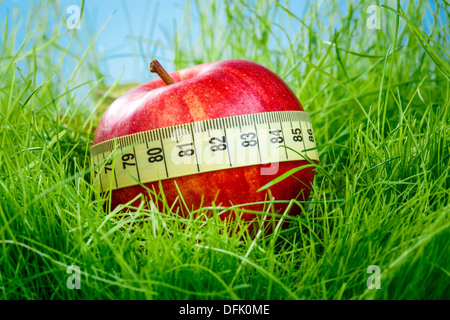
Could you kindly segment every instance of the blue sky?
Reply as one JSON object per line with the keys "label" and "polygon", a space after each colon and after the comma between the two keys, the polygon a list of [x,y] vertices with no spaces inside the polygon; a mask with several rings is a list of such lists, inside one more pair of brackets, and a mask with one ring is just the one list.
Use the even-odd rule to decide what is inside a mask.
{"label": "blue sky", "polygon": [[[139,72],[147,72],[141,69],[142,65],[136,61],[143,60],[132,57],[142,51],[148,55],[156,54],[158,59],[164,61],[169,70],[173,67],[169,65],[172,58],[169,50],[163,52],[156,46],[149,44],[150,40],[158,43],[167,44],[169,39],[173,37],[175,21],[180,21],[183,13],[184,1],[175,0],[157,1],[133,0],[129,1],[115,0],[96,0],[95,2],[91,1],[86,5],[86,24],[90,24],[92,30],[99,30],[110,16],[110,19],[96,41],[96,46],[100,54],[107,56],[105,63],[107,70],[103,70],[110,74],[113,79],[118,78],[123,70],[122,80],[126,82],[136,80],[135,74]],[[144,39],[143,48],[140,48],[138,39]],[[152,48],[156,48],[157,52],[149,52]],[[147,57],[148,61],[154,57]]]}
{"label": "blue sky", "polygon": [[[135,81],[140,82],[148,78],[146,65],[152,58],[156,58],[162,62],[168,71],[173,71],[174,67],[171,62],[173,57],[170,50],[165,50],[161,48],[170,44],[176,25],[180,27],[186,2],[185,0],[87,0],[85,4],[85,11],[80,24],[82,33],[85,37],[84,42],[86,46],[105,23],[108,20],[95,43],[96,51],[105,58],[101,62],[101,71],[109,76],[106,82],[111,83],[121,75],[121,82]],[[30,12],[38,16],[44,13],[37,9],[38,0],[5,0],[0,6],[0,24],[3,28],[7,12],[10,19],[10,24],[19,25],[24,25]],[[52,13],[54,18],[47,22],[48,26],[39,27],[56,28],[60,34],[67,31],[66,23],[72,14],[66,10],[72,5],[81,6],[81,0],[61,0],[57,2],[60,6],[59,13]],[[303,16],[306,0],[292,0],[290,4],[290,10],[299,17]],[[26,36],[24,27],[18,33],[16,41],[20,43]],[[70,38],[70,34],[66,34],[60,41],[61,45],[68,45]],[[341,0],[342,10],[346,12],[345,1]],[[395,0],[385,0],[384,2],[395,2]],[[155,46],[150,41],[160,44]],[[426,12],[431,17],[432,13]],[[324,20],[325,26],[328,21]],[[79,49],[84,51],[85,47]],[[136,58],[139,54],[142,57]]]}
{"label": "blue sky", "polygon": [[[80,23],[81,33],[84,37],[85,47],[108,20],[95,42],[97,52],[108,58],[102,62],[102,71],[110,75],[110,83],[123,73],[121,82],[136,80],[133,73],[137,72],[136,59],[132,57],[136,52],[138,41],[132,38],[142,38],[164,43],[173,33],[173,22],[181,19],[184,4],[182,0],[171,0],[167,1],[155,0],[150,1],[140,0],[123,1],[119,0],[92,0],[86,1],[83,15]],[[10,22],[23,26],[17,34],[16,43],[21,43],[26,36],[24,26],[27,18],[32,10],[38,15],[42,13],[37,10],[37,1],[13,0],[7,0],[0,5],[0,20],[1,26],[8,12]],[[63,0],[59,2],[61,12],[56,20],[48,21],[49,27],[58,29],[60,33],[67,31],[67,21],[71,16],[72,12],[67,12],[68,8],[73,5],[81,7],[81,0]],[[67,33],[59,42],[64,46],[69,43],[71,35]]]}
{"label": "blue sky", "polygon": [[[130,0],[126,1],[120,0],[91,0],[86,2],[83,16],[80,23],[81,33],[89,37],[84,41],[88,43],[109,18],[109,20],[95,42],[97,52],[106,58],[101,65],[102,71],[110,76],[107,82],[111,83],[122,74],[120,82],[137,81],[142,81],[144,77],[135,77],[143,71],[144,58],[137,59],[134,57],[142,52],[149,56],[147,61],[154,57],[160,60],[170,72],[174,68],[171,62],[173,57],[170,50],[165,50],[151,44],[150,40],[164,45],[168,45],[174,34],[175,25],[179,24],[182,19],[184,9],[186,4],[185,0]],[[2,26],[7,12],[10,18],[15,24],[20,23],[24,24],[31,10],[36,11],[36,16],[41,14],[37,8],[38,0],[5,0],[0,6],[0,22]],[[81,6],[81,0],[59,0],[60,10],[60,15],[56,17],[54,21],[48,21],[48,25],[53,28],[57,28],[61,33],[67,30],[66,22],[71,16],[72,12],[66,12],[71,5]],[[300,16],[306,1],[292,1],[291,10]],[[25,31],[23,27],[18,34],[16,41],[20,43],[25,37]],[[61,40],[61,45],[69,44],[70,36],[66,35]],[[140,45],[138,39],[146,39]],[[11,18],[16,14],[15,19]]]}

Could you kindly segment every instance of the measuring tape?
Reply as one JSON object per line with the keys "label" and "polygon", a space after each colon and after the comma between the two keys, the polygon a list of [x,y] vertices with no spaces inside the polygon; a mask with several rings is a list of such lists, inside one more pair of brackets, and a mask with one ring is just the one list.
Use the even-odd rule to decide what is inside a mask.
{"label": "measuring tape", "polygon": [[152,182],[194,174],[245,166],[300,160],[319,160],[309,114],[303,111],[276,111],[235,116],[199,121],[141,132],[112,139],[93,146],[90,151],[93,163],[96,168],[94,175],[95,182],[99,185],[101,192]]}

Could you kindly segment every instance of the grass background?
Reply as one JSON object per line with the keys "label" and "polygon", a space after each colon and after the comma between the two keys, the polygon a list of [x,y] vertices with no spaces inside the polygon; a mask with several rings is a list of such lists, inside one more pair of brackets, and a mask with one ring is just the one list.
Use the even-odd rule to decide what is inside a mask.
{"label": "grass background", "polygon": [[[130,219],[146,222],[145,227],[137,228],[113,218],[116,212],[105,213],[90,181],[89,148],[103,108],[128,85],[117,82],[106,87],[95,46],[96,31],[90,34],[90,43],[81,50],[73,49],[82,42],[83,33],[45,28],[46,15],[65,11],[54,2],[41,1],[38,15],[31,14],[25,24],[27,35],[23,42],[14,43],[19,27],[12,16],[1,22],[0,87],[0,298],[6,299],[450,299],[449,262],[450,126],[449,5],[447,1],[377,2],[380,8],[381,28],[372,30],[366,26],[370,1],[345,2],[345,8],[332,2],[308,2],[304,19],[292,14],[285,2],[263,1],[202,1],[187,4],[175,38],[169,39],[176,69],[204,62],[232,58],[244,58],[263,64],[281,76],[293,90],[312,117],[320,158],[310,199],[303,205],[303,215],[290,219],[289,227],[266,237],[259,233],[254,239],[231,230],[215,218],[206,224],[202,219],[184,221],[168,208],[139,208],[130,212]],[[81,271],[81,290],[68,290],[66,283],[69,265],[77,265]],[[378,265],[381,272],[381,290],[369,290],[366,285],[369,265]],[[194,31],[193,19],[199,19],[199,30]],[[64,45],[59,41],[63,36],[70,40]]]}

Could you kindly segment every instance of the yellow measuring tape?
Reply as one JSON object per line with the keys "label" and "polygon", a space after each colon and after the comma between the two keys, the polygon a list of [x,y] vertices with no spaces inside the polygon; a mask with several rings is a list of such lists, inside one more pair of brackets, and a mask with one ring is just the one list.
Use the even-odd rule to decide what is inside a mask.
{"label": "yellow measuring tape", "polygon": [[194,174],[245,166],[300,160],[319,160],[313,131],[309,114],[303,111],[277,111],[226,117],[194,122],[146,131],[120,137],[99,143],[91,148],[91,156],[95,169],[95,181],[99,186],[101,192],[122,188],[134,185]]}

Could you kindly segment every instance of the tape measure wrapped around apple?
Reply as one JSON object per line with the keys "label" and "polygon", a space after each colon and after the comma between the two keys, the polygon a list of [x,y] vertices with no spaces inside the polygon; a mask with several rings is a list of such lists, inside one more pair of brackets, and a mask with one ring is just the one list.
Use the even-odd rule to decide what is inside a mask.
{"label": "tape measure wrapped around apple", "polygon": [[[202,64],[168,74],[155,59],[151,64],[151,70],[161,77],[133,89],[112,103],[102,117],[96,131],[91,152],[92,160],[97,167],[95,180],[102,192],[111,191],[111,208],[128,202],[141,193],[148,197],[153,197],[140,184],[158,192],[160,184],[169,205],[176,201],[182,215],[185,211],[179,200],[180,192],[188,209],[197,209],[202,206],[227,206],[266,201],[269,194],[277,200],[308,199],[314,175],[312,163],[319,160],[310,118],[292,91],[276,74],[259,64],[244,60],[229,60]],[[301,166],[305,167],[283,180],[262,191],[257,191],[282,174]],[[242,218],[251,222],[255,217],[253,213],[243,212]],[[263,204],[246,205],[246,209],[263,210]],[[279,211],[286,208],[286,204],[276,204],[274,209]],[[291,214],[299,212],[294,208]],[[221,218],[228,217],[224,213]]]}

